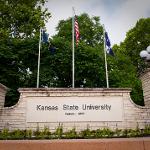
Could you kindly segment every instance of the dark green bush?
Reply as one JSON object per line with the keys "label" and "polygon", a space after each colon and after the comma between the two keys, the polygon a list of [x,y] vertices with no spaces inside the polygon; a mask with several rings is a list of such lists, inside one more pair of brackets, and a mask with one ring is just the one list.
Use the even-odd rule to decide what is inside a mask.
{"label": "dark green bush", "polygon": [[9,130],[5,128],[0,132],[0,139],[1,139],[5,140],[9,138]]}
{"label": "dark green bush", "polygon": [[60,124],[56,129],[56,131],[52,134],[54,135],[53,138],[59,139],[63,138],[63,128]]}
{"label": "dark green bush", "polygon": [[24,130],[20,130],[19,129],[15,130],[9,133],[9,134],[11,137],[9,138],[16,139],[25,139],[26,137],[26,132]]}
{"label": "dark green bush", "polygon": [[69,131],[64,133],[64,137],[68,139],[74,139],[78,138],[78,135],[75,128],[74,128]]}
{"label": "dark green bush", "polygon": [[79,133],[79,137],[82,138],[91,138],[91,132],[89,128],[88,128],[84,130]]}

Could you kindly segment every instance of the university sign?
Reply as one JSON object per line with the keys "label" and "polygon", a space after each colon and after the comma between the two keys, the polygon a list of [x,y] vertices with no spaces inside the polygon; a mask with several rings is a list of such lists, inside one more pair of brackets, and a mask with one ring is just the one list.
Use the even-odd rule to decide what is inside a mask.
{"label": "university sign", "polygon": [[118,96],[114,97],[104,96],[106,97],[30,97],[26,98],[27,104],[27,110],[26,121],[29,122],[65,122],[96,121],[123,121],[123,115],[122,117],[123,111],[123,102],[122,97]]}
{"label": "university sign", "polygon": [[[38,126],[41,131],[45,127],[49,128],[50,131],[56,129],[59,125],[59,123],[63,124],[63,128],[68,130],[74,128],[78,129],[76,131],[81,131],[87,128],[87,124],[92,130],[96,130],[100,128],[106,127],[114,130],[117,126],[118,129],[135,129],[138,123],[139,129],[144,129],[145,126],[150,125],[149,100],[145,101],[145,106],[138,106],[133,103],[130,96],[131,89],[117,89],[109,88],[105,89],[97,88],[92,89],[84,88],[86,89],[70,88],[23,88],[19,89],[20,94],[20,98],[18,102],[15,106],[9,107],[4,107],[4,96],[6,92],[6,88],[2,86],[0,93],[3,89],[2,98],[0,98],[0,130],[3,130],[4,128],[13,129],[31,129],[36,130]],[[150,79],[144,76],[144,84],[148,87]]]}

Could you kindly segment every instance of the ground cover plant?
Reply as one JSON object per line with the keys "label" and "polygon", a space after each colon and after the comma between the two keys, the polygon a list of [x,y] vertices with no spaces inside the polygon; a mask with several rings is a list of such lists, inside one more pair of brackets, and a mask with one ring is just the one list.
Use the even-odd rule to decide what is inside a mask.
{"label": "ground cover plant", "polygon": [[150,125],[146,125],[144,129],[139,129],[138,127],[135,129],[120,129],[116,128],[115,130],[112,130],[108,128],[99,129],[93,130],[89,130],[91,129],[87,127],[87,129],[77,132],[75,128],[72,129],[64,132],[63,128],[62,126],[58,126],[54,132],[50,131],[49,128],[45,127],[43,130],[39,130],[39,128],[38,128],[35,130],[30,130],[32,129],[26,130],[22,130],[16,129],[18,130],[9,131],[8,129],[4,129],[1,131],[0,132],[0,140],[23,140],[28,139],[26,140],[39,139],[90,139],[109,138],[121,138],[140,137],[150,137]]}

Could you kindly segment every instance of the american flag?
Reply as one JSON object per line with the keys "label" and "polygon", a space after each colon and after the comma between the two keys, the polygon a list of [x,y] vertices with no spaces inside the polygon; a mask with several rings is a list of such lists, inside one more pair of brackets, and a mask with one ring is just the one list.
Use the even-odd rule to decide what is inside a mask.
{"label": "american flag", "polygon": [[79,38],[80,34],[79,31],[79,27],[76,15],[75,17],[75,32],[76,40],[76,44],[77,46],[79,42]]}

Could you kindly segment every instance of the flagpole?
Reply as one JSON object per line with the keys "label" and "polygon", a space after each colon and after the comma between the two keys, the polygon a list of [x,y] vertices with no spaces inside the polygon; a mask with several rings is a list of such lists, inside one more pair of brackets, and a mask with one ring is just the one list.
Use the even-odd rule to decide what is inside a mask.
{"label": "flagpole", "polygon": [[109,88],[109,83],[108,74],[107,61],[106,49],[105,36],[105,28],[103,24],[103,31],[104,45],[104,49],[105,63],[105,68],[106,80],[107,88]]}
{"label": "flagpole", "polygon": [[75,72],[75,67],[74,63],[75,65],[74,61],[75,63],[74,49],[74,7],[72,7],[72,88],[76,87],[75,86],[75,78],[74,80],[75,76],[74,78],[75,74],[74,76]]}
{"label": "flagpole", "polygon": [[39,77],[40,63],[40,55],[41,41],[41,29],[40,27],[40,31],[39,42],[39,49],[38,60],[38,64],[37,77],[37,88],[39,88]]}

